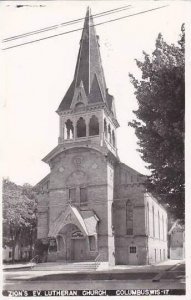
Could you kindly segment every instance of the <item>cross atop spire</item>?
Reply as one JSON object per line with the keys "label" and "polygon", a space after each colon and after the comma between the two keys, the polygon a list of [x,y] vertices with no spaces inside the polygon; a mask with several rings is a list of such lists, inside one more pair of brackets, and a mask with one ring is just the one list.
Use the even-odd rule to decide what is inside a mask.
{"label": "cross atop spire", "polygon": [[112,96],[108,94],[104,75],[103,68],[102,68],[98,37],[96,33],[92,15],[91,14],[91,10],[88,6],[87,10],[84,23],[82,34],[80,42],[80,47],[77,60],[73,81],[70,86],[59,107],[58,112],[65,110],[69,110],[75,93],[75,90],[79,88],[79,86],[83,84],[84,91],[88,100],[88,104],[94,103],[101,102],[105,103],[110,111],[115,117],[114,104],[114,100]]}

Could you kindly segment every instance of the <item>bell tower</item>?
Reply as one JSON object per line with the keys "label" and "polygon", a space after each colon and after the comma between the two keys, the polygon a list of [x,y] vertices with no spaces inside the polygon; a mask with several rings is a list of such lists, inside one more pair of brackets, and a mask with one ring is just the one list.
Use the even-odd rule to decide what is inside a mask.
{"label": "bell tower", "polygon": [[[64,259],[79,259],[95,260],[98,255],[101,260],[115,265],[115,245],[113,229],[113,207],[115,176],[115,170],[119,162],[117,151],[116,130],[119,126],[116,117],[114,99],[108,92],[102,66],[99,45],[99,39],[96,33],[90,9],[88,8],[86,14],[74,76],[70,86],[60,104],[57,110],[60,122],[60,129],[58,141],[58,145],[42,160],[50,165],[50,173],[43,183],[47,182],[49,195],[42,201],[46,202],[42,208],[42,218],[39,217],[40,222],[47,225],[39,225],[38,234],[39,237],[52,237],[57,239],[59,247],[54,255],[60,255]],[[76,228],[77,226],[80,236],[82,240],[75,240]],[[60,240],[60,235],[64,239],[63,246]],[[43,211],[44,207],[48,207],[47,211]]]}
{"label": "bell tower", "polygon": [[115,110],[114,97],[109,94],[106,85],[105,78],[102,66],[99,45],[99,38],[96,33],[90,9],[88,7],[85,19],[76,66],[73,80],[69,88],[59,106],[57,110],[60,120],[60,132],[58,141],[58,145],[62,145],[66,148],[74,146],[86,145],[88,147],[95,147],[105,152],[110,152],[117,157],[117,151],[116,130],[119,126],[116,116]]}

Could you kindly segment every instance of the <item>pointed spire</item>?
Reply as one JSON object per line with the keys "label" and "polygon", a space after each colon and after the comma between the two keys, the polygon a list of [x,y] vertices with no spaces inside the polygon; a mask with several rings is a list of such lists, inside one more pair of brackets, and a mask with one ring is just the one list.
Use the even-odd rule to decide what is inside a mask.
{"label": "pointed spire", "polygon": [[75,86],[77,87],[82,79],[84,86],[87,95],[90,94],[91,88],[92,83],[95,75],[96,74],[100,83],[101,92],[104,99],[105,97],[105,91],[106,89],[104,76],[103,71],[101,64],[100,52],[99,51],[99,46],[96,33],[90,8],[88,6],[85,19],[84,24],[80,46],[76,67],[74,78],[75,82]]}
{"label": "pointed spire", "polygon": [[[108,96],[105,80],[104,74],[102,66],[100,53],[98,35],[97,37],[95,27],[94,25],[90,7],[87,7],[87,10],[84,22],[84,25],[80,42],[80,47],[77,60],[73,82],[70,88],[60,105],[57,111],[60,111],[67,106],[62,102],[67,102],[68,109],[70,109],[69,102],[71,106],[75,91],[82,83],[89,103],[101,102],[105,102],[111,112],[111,102],[109,106],[108,100],[109,94]],[[70,96],[70,99],[66,99],[66,96]],[[73,96],[71,94],[73,88]]]}

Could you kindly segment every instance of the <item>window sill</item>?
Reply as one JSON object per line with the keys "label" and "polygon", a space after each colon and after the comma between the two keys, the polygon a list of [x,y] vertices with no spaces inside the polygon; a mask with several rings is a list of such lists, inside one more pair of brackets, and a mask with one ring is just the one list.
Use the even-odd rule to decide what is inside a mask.
{"label": "window sill", "polygon": [[88,203],[87,202],[84,202],[80,203],[80,206],[88,206]]}
{"label": "window sill", "polygon": [[88,137],[90,138],[95,137],[99,137],[99,133],[97,136],[97,134],[95,135],[89,135]]}

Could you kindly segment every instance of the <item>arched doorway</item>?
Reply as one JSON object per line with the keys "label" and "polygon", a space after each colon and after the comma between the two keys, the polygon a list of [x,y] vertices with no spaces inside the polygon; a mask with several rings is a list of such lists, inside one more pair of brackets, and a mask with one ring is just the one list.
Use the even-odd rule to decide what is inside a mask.
{"label": "arched doorway", "polygon": [[59,232],[57,236],[58,250],[58,254],[59,258],[64,260],[71,261],[80,261],[87,260],[88,247],[88,243],[87,238],[76,225],[75,225],[71,223],[70,224],[66,224]]}

